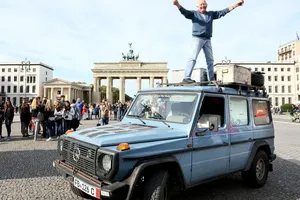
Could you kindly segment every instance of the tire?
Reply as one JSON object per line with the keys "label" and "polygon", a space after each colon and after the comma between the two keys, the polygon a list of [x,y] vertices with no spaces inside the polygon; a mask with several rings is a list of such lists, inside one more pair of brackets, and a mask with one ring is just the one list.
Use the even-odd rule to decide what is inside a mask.
{"label": "tire", "polygon": [[72,192],[76,195],[83,198],[87,199],[91,199],[93,198],[89,195],[85,193],[77,188],[72,184],[70,182],[70,187]]}
{"label": "tire", "polygon": [[242,178],[246,184],[253,188],[260,188],[264,186],[267,180],[269,171],[269,160],[267,155],[265,151],[258,151],[253,161],[249,170],[250,171],[243,171],[242,174]]}
{"label": "tire", "polygon": [[168,171],[158,171],[160,172],[156,173],[150,177],[149,178],[146,182],[145,185],[144,197],[143,200],[168,200],[170,199],[169,192],[170,194],[169,183],[169,179],[170,175],[169,175]]}

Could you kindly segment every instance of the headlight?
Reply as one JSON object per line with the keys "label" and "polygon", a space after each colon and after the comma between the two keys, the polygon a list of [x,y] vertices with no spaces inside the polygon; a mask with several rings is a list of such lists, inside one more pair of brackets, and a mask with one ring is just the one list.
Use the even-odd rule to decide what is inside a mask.
{"label": "headlight", "polygon": [[103,156],[102,162],[102,166],[105,171],[110,171],[112,167],[112,160],[111,156],[107,155]]}
{"label": "headlight", "polygon": [[105,149],[98,149],[96,159],[96,174],[100,179],[105,180],[112,180],[112,179],[118,171],[119,165],[119,153],[111,150]]}
{"label": "headlight", "polygon": [[112,168],[112,156],[107,154],[103,154],[103,152],[98,158],[98,166],[102,172],[104,174],[108,174]]}

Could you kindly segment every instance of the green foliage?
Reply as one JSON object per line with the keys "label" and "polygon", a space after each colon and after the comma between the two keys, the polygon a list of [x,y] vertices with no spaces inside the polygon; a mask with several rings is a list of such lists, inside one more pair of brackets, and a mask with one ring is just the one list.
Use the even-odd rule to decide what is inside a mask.
{"label": "green foliage", "polygon": [[281,107],[282,112],[290,112],[292,110],[293,106],[293,104],[283,104]]}
{"label": "green foliage", "polygon": [[[112,89],[113,96],[112,94],[113,98],[112,104],[113,103],[114,103],[118,102],[119,98],[119,89],[114,87]],[[104,85],[103,84],[100,88],[101,96],[101,100],[104,99],[106,99],[106,86]],[[132,97],[128,96],[130,95],[125,94],[125,101],[128,101],[132,99]]]}

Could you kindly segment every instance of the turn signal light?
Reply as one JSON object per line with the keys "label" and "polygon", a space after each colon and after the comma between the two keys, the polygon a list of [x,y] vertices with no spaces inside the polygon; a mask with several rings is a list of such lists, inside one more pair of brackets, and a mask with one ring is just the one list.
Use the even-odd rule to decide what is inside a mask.
{"label": "turn signal light", "polygon": [[69,134],[75,131],[72,129],[69,130],[65,132],[65,134]]}
{"label": "turn signal light", "polygon": [[130,148],[129,144],[127,143],[120,143],[117,147],[118,150],[123,151],[131,149]]}

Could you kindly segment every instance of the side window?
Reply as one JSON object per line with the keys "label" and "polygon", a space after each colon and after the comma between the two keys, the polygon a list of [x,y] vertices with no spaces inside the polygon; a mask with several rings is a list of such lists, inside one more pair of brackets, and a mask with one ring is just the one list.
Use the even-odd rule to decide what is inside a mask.
{"label": "side window", "polygon": [[197,128],[208,128],[209,126],[209,118],[212,117],[217,117],[218,119],[218,127],[224,127],[225,125],[225,101],[223,97],[213,97],[205,96],[202,102],[202,104],[198,118]]}
{"label": "side window", "polygon": [[230,97],[229,101],[230,117],[230,122],[232,126],[245,126],[249,124],[249,123],[248,104],[247,99],[234,97]]}
{"label": "side window", "polygon": [[268,102],[265,100],[254,100],[252,101],[253,113],[254,121],[255,125],[266,125],[271,123],[271,119],[270,114],[268,107]]}

